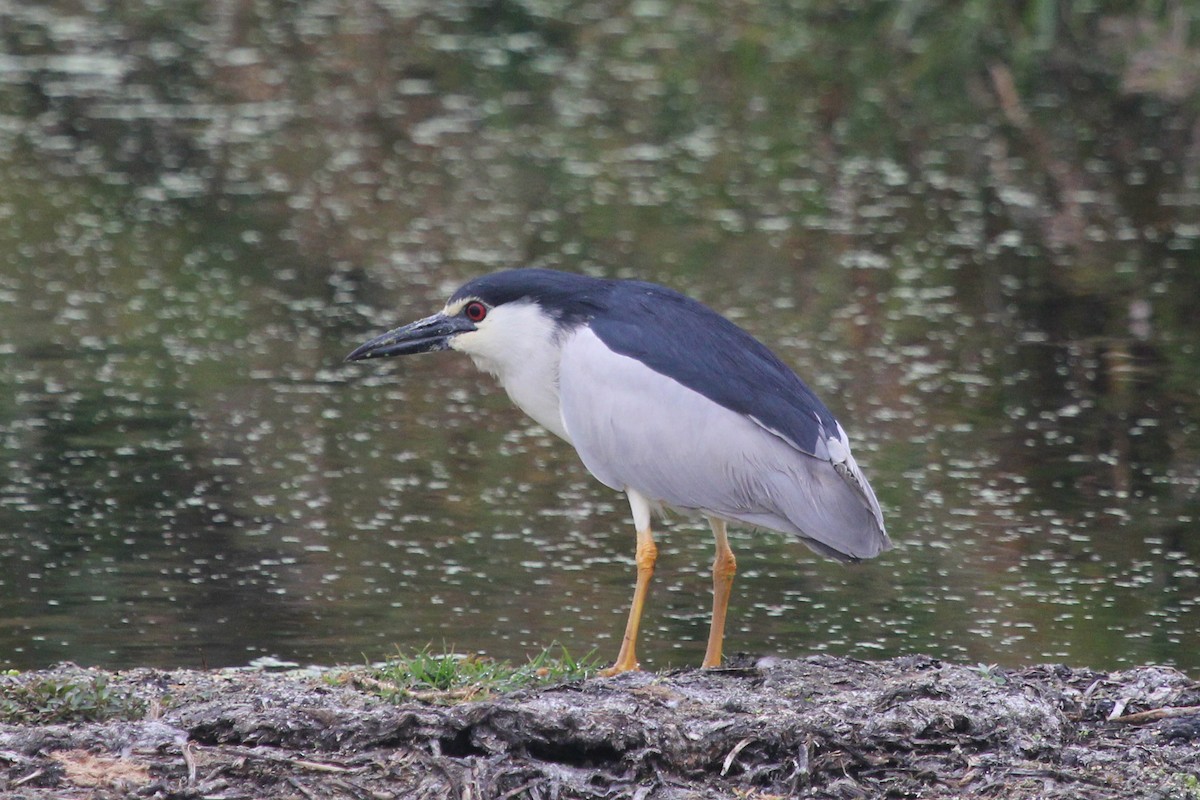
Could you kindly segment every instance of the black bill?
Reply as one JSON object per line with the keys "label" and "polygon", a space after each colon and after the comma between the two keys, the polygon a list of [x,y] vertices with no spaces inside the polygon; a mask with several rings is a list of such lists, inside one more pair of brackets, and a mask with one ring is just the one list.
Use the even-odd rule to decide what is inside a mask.
{"label": "black bill", "polygon": [[449,317],[440,313],[395,329],[372,339],[359,346],[346,357],[346,361],[354,361],[444,350],[449,349],[449,342],[455,335],[475,330],[474,324],[460,316]]}

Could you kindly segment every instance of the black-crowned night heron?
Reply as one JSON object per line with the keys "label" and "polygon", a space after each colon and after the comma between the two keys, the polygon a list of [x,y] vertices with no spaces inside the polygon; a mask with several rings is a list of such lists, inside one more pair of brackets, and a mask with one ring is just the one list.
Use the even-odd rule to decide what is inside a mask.
{"label": "black-crowned night heron", "polygon": [[850,561],[873,557],[891,546],[876,497],[853,457],[846,432],[809,387],[762,343],[701,303],[661,286],[637,281],[607,280],[541,269],[516,269],[471,280],[453,294],[441,312],[378,336],[355,349],[347,358],[352,361],[451,349],[467,353],[479,369],[494,374],[516,405],[544,427],[574,446],[587,469],[604,485],[627,494],[637,534],[635,592],[621,648],[611,673],[638,668],[635,650],[640,621],[657,554],[651,528],[651,510],[661,505],[705,514],[716,538],[712,620],[703,667],[720,665],[726,611],[736,566],[726,535],[727,520],[790,533],[822,555]]}

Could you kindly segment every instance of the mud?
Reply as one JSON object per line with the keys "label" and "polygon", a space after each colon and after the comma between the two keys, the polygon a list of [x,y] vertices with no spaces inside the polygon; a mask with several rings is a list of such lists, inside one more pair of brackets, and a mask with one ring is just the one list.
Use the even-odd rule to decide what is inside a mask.
{"label": "mud", "polygon": [[[136,670],[108,675],[107,693],[127,697],[146,712],[142,720],[0,725],[0,790],[7,798],[364,798],[636,798],[640,800],[747,797],[864,798],[1200,798],[1200,684],[1173,669],[1150,666],[1112,673],[1053,666],[1014,670],[956,665],[916,656],[874,663],[818,656],[797,661],[749,660],[729,668],[598,678],[453,705],[414,701],[396,706],[372,696],[350,670],[334,681],[329,673],[301,672]],[[95,672],[68,665],[8,679],[23,682],[88,680]]]}

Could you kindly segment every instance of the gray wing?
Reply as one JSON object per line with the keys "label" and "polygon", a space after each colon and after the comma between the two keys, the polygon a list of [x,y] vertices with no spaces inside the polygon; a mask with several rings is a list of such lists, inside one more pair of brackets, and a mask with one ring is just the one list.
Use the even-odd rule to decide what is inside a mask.
{"label": "gray wing", "polygon": [[873,493],[855,464],[840,428],[820,440],[814,457],[751,418],[731,410],[630,357],[613,352],[585,326],[569,334],[563,345],[559,379],[560,405],[564,426],[588,471],[609,487],[622,491],[631,488],[668,506],[705,512],[723,518],[795,534],[820,553],[840,558],[868,558],[890,547]]}
{"label": "gray wing", "polygon": [[590,327],[610,350],[630,357],[702,395],[725,408],[748,417],[809,455],[826,458],[825,444],[839,430],[835,417],[814,392],[787,366],[769,348],[729,320],[695,300],[661,286],[634,281],[615,281],[601,313],[590,319]]}

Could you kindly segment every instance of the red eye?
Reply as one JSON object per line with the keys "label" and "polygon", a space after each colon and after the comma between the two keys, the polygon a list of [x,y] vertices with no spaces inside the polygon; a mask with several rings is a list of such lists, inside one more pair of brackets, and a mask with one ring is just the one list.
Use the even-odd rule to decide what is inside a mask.
{"label": "red eye", "polygon": [[472,301],[465,306],[464,312],[466,317],[471,321],[477,323],[482,321],[487,315],[488,310],[486,305],[478,301]]}

